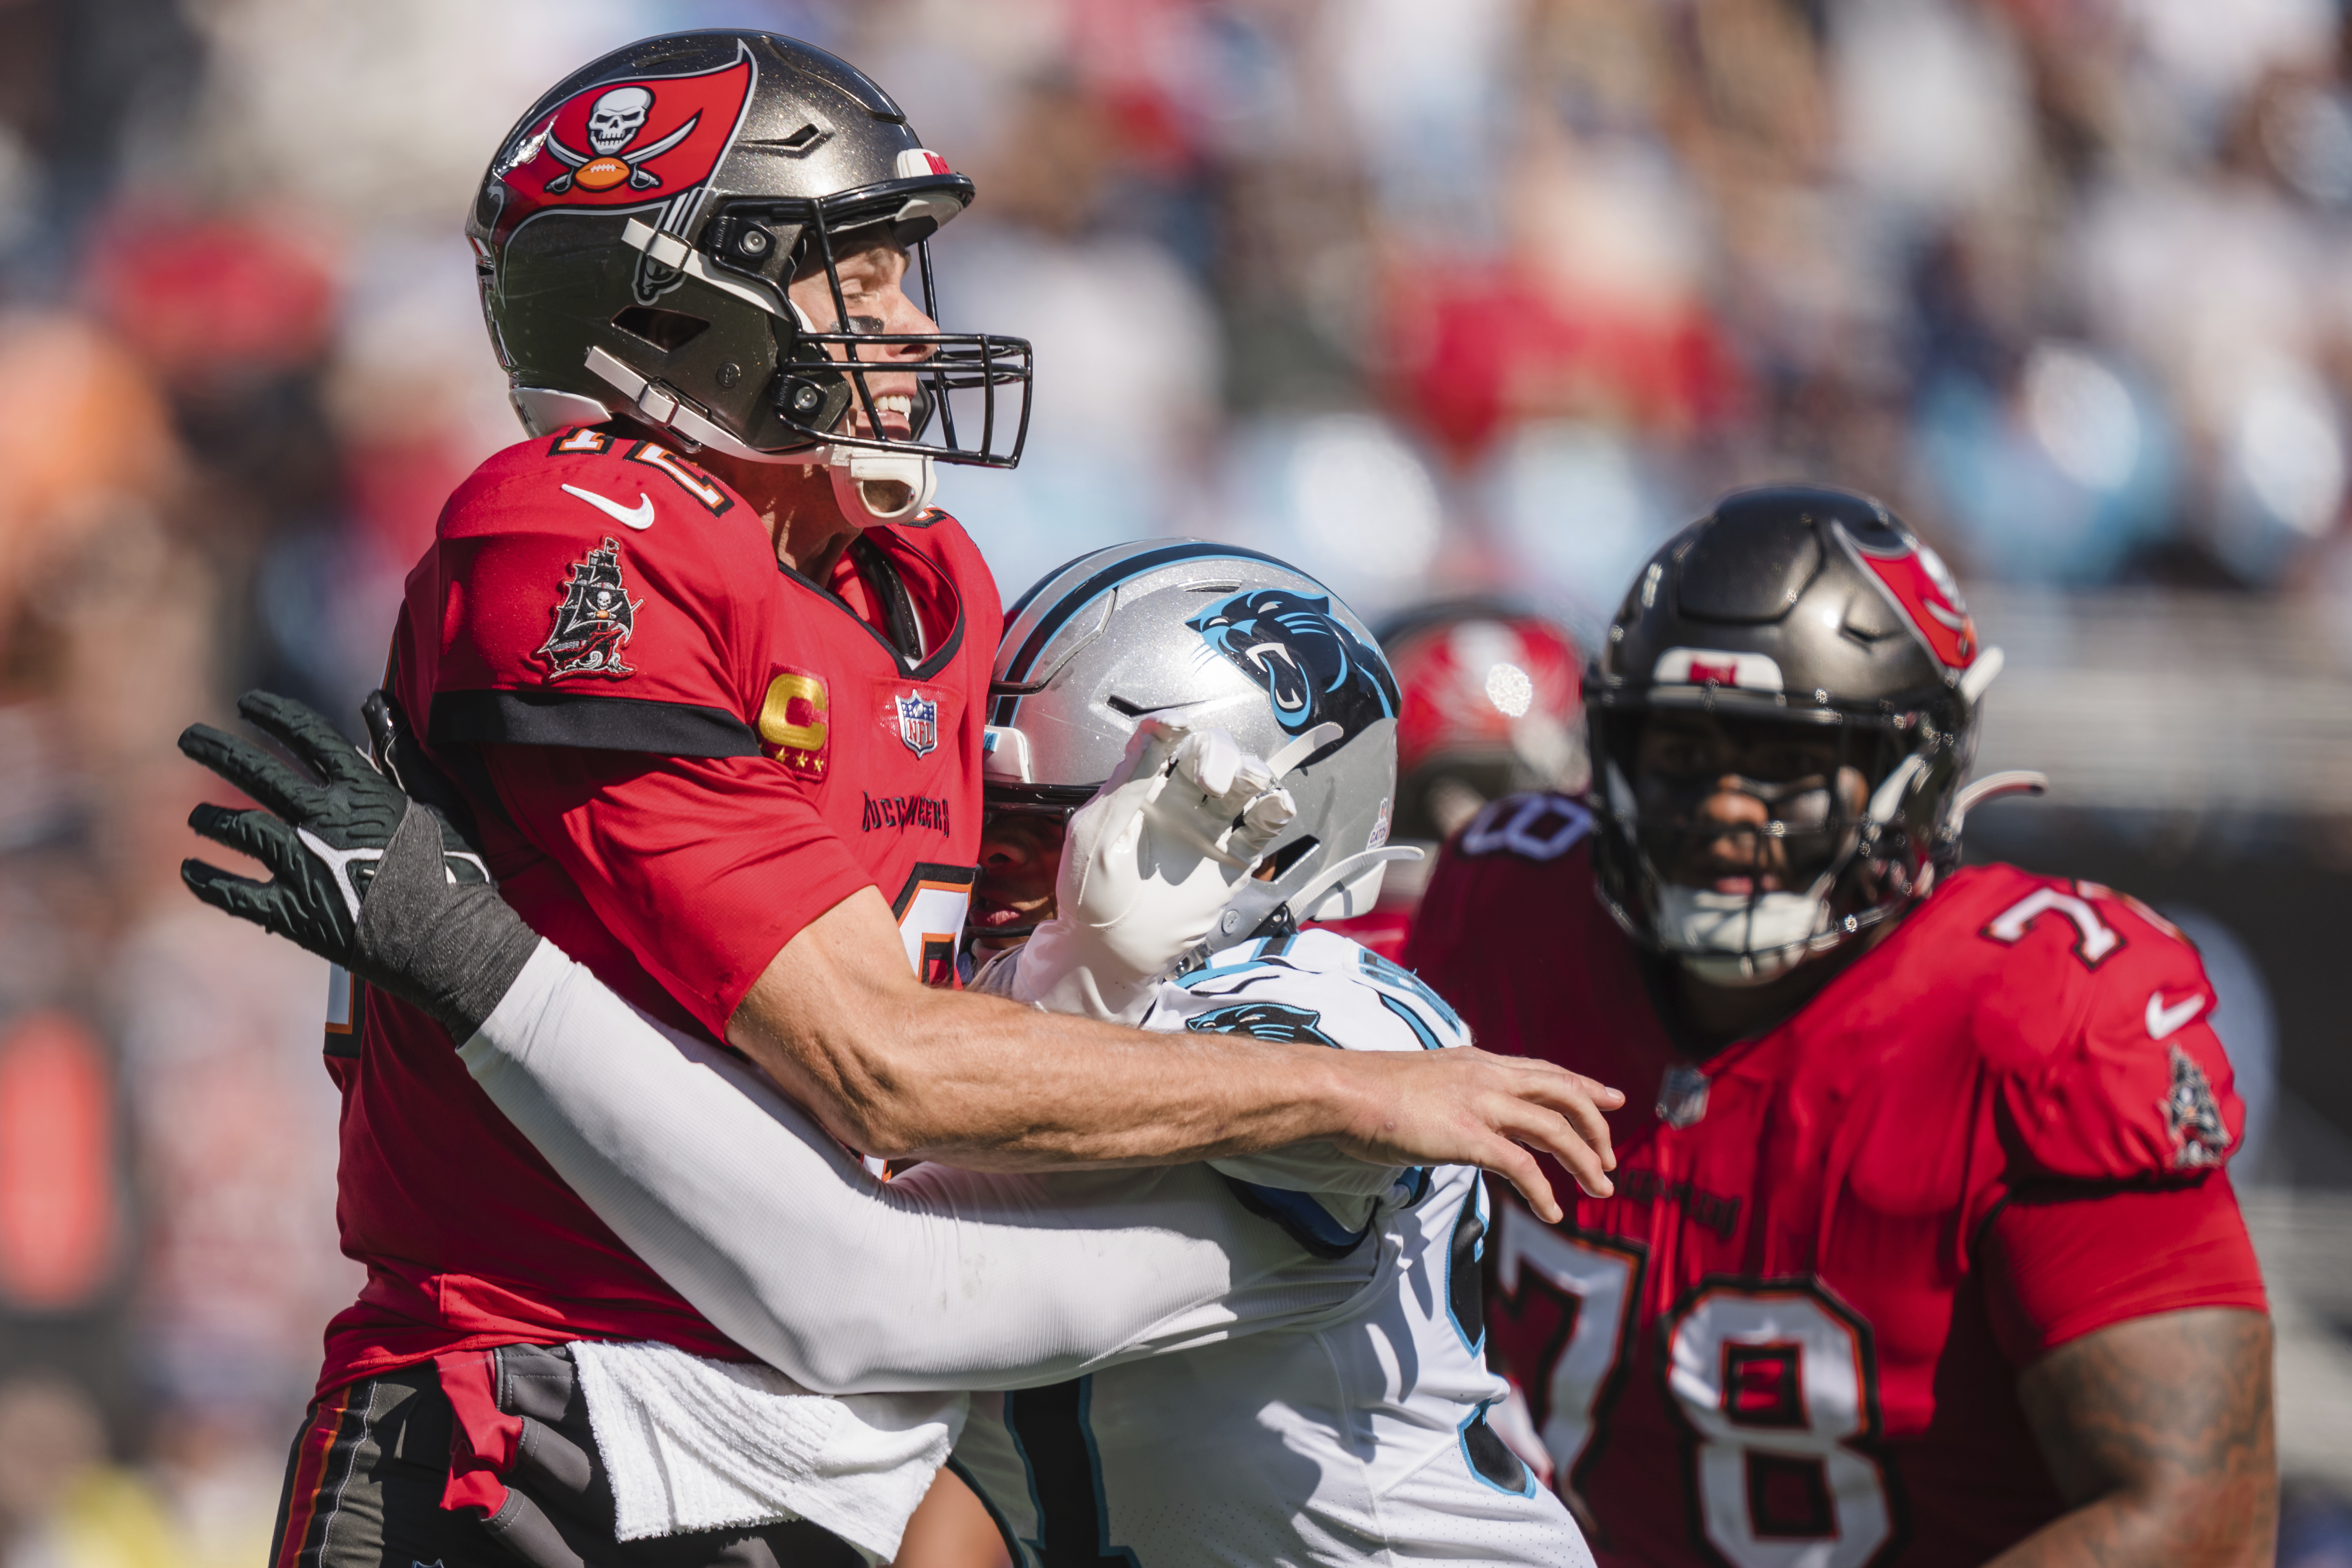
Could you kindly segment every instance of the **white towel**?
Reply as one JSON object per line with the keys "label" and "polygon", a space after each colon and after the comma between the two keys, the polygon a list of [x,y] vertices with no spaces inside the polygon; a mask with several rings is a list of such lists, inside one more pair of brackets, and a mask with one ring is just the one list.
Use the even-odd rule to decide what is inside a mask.
{"label": "white towel", "polygon": [[810,1394],[772,1366],[701,1359],[666,1343],[577,1342],[571,1346],[594,1436],[613,1486],[618,1541],[804,1519],[833,1531],[877,1564],[895,1557],[906,1525],[961,1430],[969,1396],[940,1393],[830,1396]]}

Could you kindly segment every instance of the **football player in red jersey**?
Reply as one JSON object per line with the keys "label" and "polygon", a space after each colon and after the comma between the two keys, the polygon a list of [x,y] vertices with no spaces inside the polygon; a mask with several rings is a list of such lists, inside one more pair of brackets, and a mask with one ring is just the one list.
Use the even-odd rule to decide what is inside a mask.
{"label": "football player in red jersey", "polygon": [[[1473,598],[1432,603],[1394,616],[1376,631],[1399,682],[1398,787],[1391,841],[1425,847],[1430,852],[1495,797],[1531,790],[1580,791],[1585,775],[1579,684],[1580,658],[1567,630],[1506,601]],[[1433,863],[1426,859],[1392,865],[1373,910],[1329,925],[1392,961],[1401,960],[1411,921]]]}
{"label": "football player in red jersey", "polygon": [[[835,57],[771,34],[715,31],[646,39],[587,66],[547,94],[512,130],[486,174],[469,221],[489,331],[531,439],[488,460],[453,496],[409,584],[374,721],[399,777],[469,822],[501,891],[536,930],[667,1026],[749,1054],[844,1142],[871,1156],[954,1155],[971,1164],[1162,1159],[1317,1138],[1509,1167],[1547,1193],[1516,1137],[1584,1155],[1559,1110],[1590,1110],[1568,1076],[1457,1051],[1444,1064],[1196,1037],[1179,1069],[1163,1041],[919,984],[949,978],[974,869],[983,694],[1001,620],[995,584],[960,526],[926,507],[934,459],[1010,465],[1025,425],[1026,344],[940,331],[908,289],[929,276],[926,237],[972,195],[877,85]],[[849,1548],[803,1523],[618,1545],[565,1343],[654,1340],[708,1357],[743,1356],[599,1222],[472,1082],[438,1022],[395,997],[351,985],[328,1029],[329,1064],[344,1095],[338,1212],[345,1251],[369,1268],[360,1300],[330,1325],[318,1400],[294,1447],[274,1562],[278,1565],[497,1561],[493,1540],[537,1563],[845,1561]]]}
{"label": "football player in red jersey", "polygon": [[1490,1347],[1522,1389],[1553,1476],[1604,1563],[1781,1566],[2267,1563],[2275,1520],[2269,1332],[2263,1284],[2223,1167],[2242,1125],[2198,954],[2173,927],[2126,894],[1997,865],[1960,868],[1958,839],[1969,805],[2032,774],[1964,784],[1982,694],[1996,668],[1942,563],[1875,501],[1838,489],[1788,488],[1735,493],[1654,556],[1627,595],[1586,682],[1595,791],[1497,800],[1444,847],[1407,955],[1492,1048],[1518,1048],[1618,1085],[1616,1192],[1547,1226],[1505,1197],[1488,1247]]}

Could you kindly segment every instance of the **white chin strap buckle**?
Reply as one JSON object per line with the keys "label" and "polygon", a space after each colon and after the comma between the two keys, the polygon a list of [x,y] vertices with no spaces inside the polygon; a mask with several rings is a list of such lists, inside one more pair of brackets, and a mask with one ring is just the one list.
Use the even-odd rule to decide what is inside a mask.
{"label": "white chin strap buckle", "polygon": [[931,458],[835,445],[828,458],[834,493],[845,517],[854,521],[890,523],[910,519],[929,504],[936,489],[936,471]]}

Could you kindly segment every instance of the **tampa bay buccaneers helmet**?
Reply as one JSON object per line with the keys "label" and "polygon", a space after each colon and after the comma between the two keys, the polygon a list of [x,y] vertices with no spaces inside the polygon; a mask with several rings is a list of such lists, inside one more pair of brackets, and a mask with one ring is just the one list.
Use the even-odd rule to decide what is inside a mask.
{"label": "tampa bay buccaneers helmet", "polygon": [[[870,79],[835,56],[779,34],[717,29],[645,38],[583,68],[546,94],[506,136],[482,181],[467,223],[486,317],[520,416],[534,435],[624,415],[671,436],[690,452],[706,447],[752,461],[827,462],[852,518],[898,519],[929,501],[932,460],[1013,467],[1025,437],[1031,354],[1025,341],[987,334],[859,332],[844,298],[837,259],[877,238],[910,250],[926,312],[936,316],[928,237],[971,202],[972,184],[919,140],[898,104]],[[864,369],[878,350],[898,351],[889,370],[919,372],[906,437],[888,436]],[[830,284],[830,321],[812,321],[787,295],[787,285],[821,268]]]}
{"label": "tampa bay buccaneers helmet", "polygon": [[[1737,491],[1658,551],[1642,572],[1614,618],[1584,684],[1597,809],[1596,874],[1602,898],[1627,932],[1715,984],[1762,984],[1899,914],[1958,858],[1960,821],[1971,803],[2003,789],[2039,789],[2038,775],[2001,775],[1962,788],[1974,747],[1979,699],[2000,666],[1999,649],[1982,649],[1957,584],[1934,552],[1876,500],[1843,489],[1790,486]],[[1788,755],[1831,760],[1776,779],[1726,778],[1719,764],[1637,766],[1644,728],[1676,714],[1705,714],[1750,748],[1783,737]],[[1696,843],[1738,832],[1765,839],[1785,875],[1750,878],[1744,892],[1677,883],[1673,875]],[[1738,828],[1699,816],[1700,800],[1730,786],[1760,803]]]}
{"label": "tampa bay buccaneers helmet", "polygon": [[1397,837],[1408,840],[1442,841],[1495,797],[1532,789],[1581,793],[1588,778],[1580,692],[1582,656],[1566,629],[1508,602],[1470,597],[1418,606],[1385,622],[1377,632],[1399,682]]}

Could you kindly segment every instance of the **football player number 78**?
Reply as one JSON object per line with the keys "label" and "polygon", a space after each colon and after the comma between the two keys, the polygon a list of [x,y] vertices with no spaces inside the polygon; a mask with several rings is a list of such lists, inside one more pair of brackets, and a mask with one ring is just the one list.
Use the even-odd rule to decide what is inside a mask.
{"label": "football player number 78", "polygon": [[[1885,1474],[1874,1458],[1849,1444],[1875,1436],[1874,1373],[1867,1332],[1841,1307],[1806,1283],[1709,1279],[1685,1297],[1663,1326],[1672,1404],[1690,1436],[1688,1478],[1709,1544],[1737,1568],[1863,1568],[1894,1533]],[[1555,1231],[1507,1199],[1497,1207],[1496,1268],[1506,1310],[1525,1313],[1539,1297],[1550,1296],[1559,1313],[1544,1365],[1517,1368],[1564,1497],[1577,1487],[1599,1423],[1626,1374],[1628,1329],[1636,1317],[1646,1259],[1634,1243]]]}

